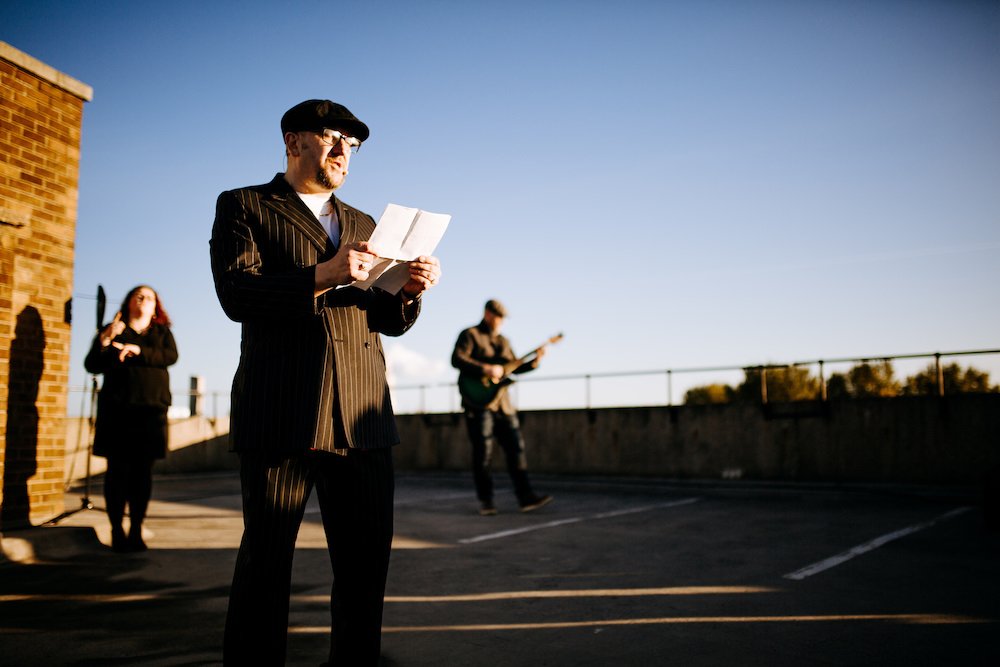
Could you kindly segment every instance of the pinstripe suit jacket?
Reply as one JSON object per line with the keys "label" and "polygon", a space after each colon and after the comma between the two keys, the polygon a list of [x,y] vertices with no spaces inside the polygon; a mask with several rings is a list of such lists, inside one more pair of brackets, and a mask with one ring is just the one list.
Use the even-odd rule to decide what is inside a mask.
{"label": "pinstripe suit jacket", "polygon": [[[399,440],[388,389],[384,354],[379,334],[400,335],[410,328],[419,313],[419,299],[404,307],[402,298],[375,288],[365,291],[346,286],[314,298],[315,265],[337,252],[320,223],[279,173],[270,183],[224,192],[219,197],[209,250],[217,295],[227,316],[242,324],[241,359],[233,381],[230,442],[234,451],[259,451],[280,455],[296,454],[307,449],[381,448],[396,445]],[[334,199],[341,230],[341,244],[367,240],[376,226],[371,217]]]}

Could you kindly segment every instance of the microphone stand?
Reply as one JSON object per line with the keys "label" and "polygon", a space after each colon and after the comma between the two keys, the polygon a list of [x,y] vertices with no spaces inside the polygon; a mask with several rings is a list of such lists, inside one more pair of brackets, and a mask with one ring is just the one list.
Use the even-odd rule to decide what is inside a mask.
{"label": "microphone stand", "polygon": [[97,375],[91,375],[91,388],[90,411],[88,422],[89,427],[88,434],[89,434],[86,461],[84,495],[81,501],[81,509],[94,509],[94,506],[90,499],[91,473],[91,463],[96,421],[96,407],[98,391]]}
{"label": "microphone stand", "polygon": [[[81,505],[76,509],[66,511],[56,517],[45,522],[41,525],[54,525],[67,518],[81,511],[94,509],[101,510],[101,508],[96,508],[90,498],[91,478],[91,462],[96,423],[98,389],[97,374],[91,374],[90,411],[88,419],[88,441],[86,453],[86,462],[84,484],[84,494],[81,500]],[[99,333],[103,328],[103,319],[106,301],[103,287],[98,284],[97,305],[97,328]]]}
{"label": "microphone stand", "polygon": [[[96,401],[98,393],[97,379],[96,375],[91,375],[91,401],[90,414],[88,418],[88,443],[86,451],[86,462],[84,482],[84,494],[79,508],[66,511],[52,519],[43,523],[43,526],[55,525],[63,520],[85,510],[101,509],[95,507],[90,497],[91,477],[91,465],[92,451],[96,418]],[[67,489],[70,483],[67,482]]]}

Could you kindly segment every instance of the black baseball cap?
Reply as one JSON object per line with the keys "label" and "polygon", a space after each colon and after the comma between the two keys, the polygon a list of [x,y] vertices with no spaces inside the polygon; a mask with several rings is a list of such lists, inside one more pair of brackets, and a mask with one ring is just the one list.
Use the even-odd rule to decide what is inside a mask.
{"label": "black baseball cap", "polygon": [[344,106],[329,100],[322,100],[314,99],[302,102],[289,109],[281,118],[281,130],[283,135],[289,132],[321,132],[325,129],[342,130],[362,142],[369,138],[369,128]]}

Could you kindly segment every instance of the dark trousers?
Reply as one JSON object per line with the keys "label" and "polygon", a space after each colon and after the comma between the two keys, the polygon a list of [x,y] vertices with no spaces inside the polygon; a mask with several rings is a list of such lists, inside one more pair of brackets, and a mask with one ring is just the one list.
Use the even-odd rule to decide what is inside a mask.
{"label": "dark trousers", "polygon": [[470,409],[465,412],[467,430],[472,447],[472,470],[477,496],[481,502],[492,502],[494,493],[491,465],[492,455],[498,443],[503,450],[507,468],[519,503],[523,505],[529,501],[533,495],[527,473],[527,465],[523,438],[520,431],[517,414],[508,415],[500,411]]}
{"label": "dark trousers", "polygon": [[127,504],[130,518],[130,532],[137,536],[141,535],[141,527],[145,517],[151,497],[153,459],[144,457],[132,457],[121,455],[112,455],[107,457],[107,468],[104,479],[104,493],[107,514],[113,531],[120,533]]}
{"label": "dark trousers", "polygon": [[372,450],[349,450],[347,457],[318,452],[271,462],[258,453],[241,453],[240,460],[244,518],[244,533],[237,559],[227,615],[224,643],[224,665],[281,665],[285,663],[293,550],[311,488],[316,487],[334,578],[331,594],[331,665],[376,666],[379,660],[383,602],[393,530],[393,503],[394,487],[391,448]]}

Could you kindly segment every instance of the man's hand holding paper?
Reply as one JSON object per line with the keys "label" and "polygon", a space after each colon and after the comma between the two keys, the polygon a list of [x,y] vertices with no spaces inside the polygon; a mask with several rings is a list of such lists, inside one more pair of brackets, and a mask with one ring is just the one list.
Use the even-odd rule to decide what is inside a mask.
{"label": "man's hand holding paper", "polygon": [[359,279],[352,285],[361,289],[369,289],[373,284],[391,293],[396,293],[405,288],[407,297],[414,297],[436,283],[440,276],[440,264],[432,254],[443,235],[450,221],[451,215],[432,213],[389,203],[368,243],[368,250],[378,254],[365,279]]}
{"label": "man's hand holding paper", "polygon": [[321,294],[329,289],[369,279],[371,269],[378,259],[374,253],[369,242],[344,244],[332,258],[317,265],[315,280],[315,296]]}
{"label": "man's hand holding paper", "polygon": [[438,282],[441,274],[440,263],[436,257],[422,255],[408,263],[409,271],[409,280],[402,287],[403,295],[408,298],[415,298]]}

